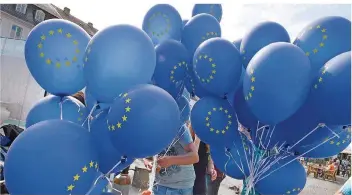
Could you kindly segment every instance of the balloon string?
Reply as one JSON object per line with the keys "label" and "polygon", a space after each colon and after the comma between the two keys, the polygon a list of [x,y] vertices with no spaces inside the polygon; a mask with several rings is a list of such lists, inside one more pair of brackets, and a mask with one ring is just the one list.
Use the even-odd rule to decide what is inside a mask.
{"label": "balloon string", "polygon": [[90,132],[90,126],[89,119],[92,117],[93,113],[98,105],[98,102],[96,102],[93,107],[90,111],[90,113],[89,114],[83,122],[81,126],[84,126],[87,121],[88,121],[88,129]]}
{"label": "balloon string", "polygon": [[299,158],[303,156],[313,150],[324,144],[332,139],[336,137],[337,136],[334,136],[328,139],[323,142],[322,142],[316,146],[312,148],[304,153],[293,159],[280,167],[272,171],[268,174],[258,180],[258,182],[263,179],[267,177],[271,174],[278,170],[294,161]]}
{"label": "balloon string", "polygon": [[259,121],[257,121],[257,128],[255,136],[255,140],[256,139],[259,128]]}
{"label": "balloon string", "polygon": [[156,156],[153,156],[153,164],[151,174],[149,176],[149,185],[148,190],[152,192],[153,190],[155,180],[156,174],[156,170],[158,165],[157,164],[158,155],[154,155]]}
{"label": "balloon string", "polygon": [[266,149],[269,147],[272,136],[275,130],[276,126],[274,126],[269,137],[268,144],[267,142]]}
{"label": "balloon string", "polygon": [[243,174],[246,174],[244,172],[243,165],[240,166],[233,156],[232,153],[226,150],[225,151],[225,155],[229,158],[229,162],[232,157],[232,159],[236,165]]}
{"label": "balloon string", "polygon": [[62,97],[59,104],[60,108],[60,120],[63,120],[63,101]]}
{"label": "balloon string", "polygon": [[289,151],[290,150],[293,148],[307,137],[319,128],[322,127],[326,126],[324,125],[326,124],[318,124],[316,127],[303,137],[292,146],[289,147]]}
{"label": "balloon string", "polygon": [[340,138],[340,136],[330,128],[329,127],[325,125],[326,128],[334,135],[339,138]]}

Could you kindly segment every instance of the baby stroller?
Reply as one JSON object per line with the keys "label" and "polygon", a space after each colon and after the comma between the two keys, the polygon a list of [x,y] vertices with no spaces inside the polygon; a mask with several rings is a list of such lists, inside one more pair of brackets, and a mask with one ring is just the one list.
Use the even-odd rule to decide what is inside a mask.
{"label": "baby stroller", "polygon": [[13,142],[20,133],[23,132],[23,129],[15,125],[8,124],[6,125],[1,126],[0,131],[0,159],[1,157],[0,164],[0,176],[1,184],[0,182],[2,195],[4,193],[8,193],[4,183],[4,178],[3,169],[4,163],[6,159],[6,154],[8,150],[8,149]]}

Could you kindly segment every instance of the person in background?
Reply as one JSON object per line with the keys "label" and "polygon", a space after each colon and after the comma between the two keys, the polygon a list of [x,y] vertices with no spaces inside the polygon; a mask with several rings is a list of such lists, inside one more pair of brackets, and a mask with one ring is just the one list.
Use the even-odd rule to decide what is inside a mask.
{"label": "person in background", "polygon": [[[199,161],[198,151],[199,143],[197,138],[194,143],[189,129],[187,126],[183,126],[185,131],[178,136],[179,140],[172,146],[166,151],[165,150],[158,156],[160,156],[157,162],[158,167],[161,171],[157,171],[153,193],[155,195],[193,195],[193,189],[195,178],[195,174],[193,164]],[[143,159],[145,165],[147,169],[151,170],[152,166],[152,161],[147,159]],[[145,191],[141,194],[151,194],[151,191]]]}
{"label": "person in background", "polygon": [[[207,174],[209,174],[207,178],[207,195],[217,195],[220,187],[221,182],[223,181],[226,176],[225,174],[220,171],[220,170],[216,168],[216,165],[214,168],[217,174],[217,178],[216,176],[215,180],[213,179],[210,173]],[[211,157],[209,160],[212,161]]]}

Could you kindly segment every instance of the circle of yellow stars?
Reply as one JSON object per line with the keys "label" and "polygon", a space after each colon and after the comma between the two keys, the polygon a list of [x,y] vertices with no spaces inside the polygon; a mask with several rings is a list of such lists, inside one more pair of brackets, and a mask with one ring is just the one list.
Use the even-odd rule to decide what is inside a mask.
{"label": "circle of yellow stars", "polygon": [[[351,131],[351,127],[348,127],[347,130],[349,132],[348,136],[347,134],[345,138],[344,136],[344,139],[342,139],[343,137],[340,136],[340,138],[338,137],[335,138],[330,140],[329,144],[332,145],[336,145],[338,148],[341,144],[345,144],[347,142],[351,142],[350,135]],[[324,139],[325,142],[330,139],[328,138],[330,137],[328,137]]]}
{"label": "circle of yellow stars", "polygon": [[[205,119],[205,126],[209,128],[210,132],[215,132],[217,134],[221,134],[219,133],[225,134],[227,130],[231,127],[232,123],[232,116],[227,109],[222,108],[224,107],[218,107],[220,108],[213,107],[212,110],[208,111],[207,115]],[[223,112],[228,120],[227,124],[226,125],[223,129],[215,129],[211,124],[211,117],[214,112]]]}
{"label": "circle of yellow stars", "polygon": [[67,191],[71,193],[70,194],[73,192],[75,187],[76,187],[77,183],[81,177],[82,176],[90,170],[94,170],[94,168],[97,172],[98,170],[98,163],[93,161],[89,161],[91,162],[87,164],[89,165],[84,165],[81,169],[81,171],[73,176],[73,180],[71,184],[67,186]]}
{"label": "circle of yellow stars", "polygon": [[250,83],[251,83],[249,92],[246,94],[245,99],[246,100],[248,100],[252,98],[253,96],[253,94],[255,90],[255,86],[256,78],[254,74],[254,70],[252,67],[250,70]]}
{"label": "circle of yellow stars", "polygon": [[285,194],[282,195],[287,195],[293,193],[291,194],[298,193],[303,189],[299,188],[293,188],[292,190],[288,190]]}
{"label": "circle of yellow stars", "polygon": [[207,32],[203,37],[202,35],[202,39],[203,41],[211,38],[218,37],[219,34],[216,32]]}
{"label": "circle of yellow stars", "polygon": [[176,81],[175,74],[175,73],[177,69],[181,69],[183,67],[187,67],[187,65],[185,61],[181,61],[183,62],[180,62],[171,69],[170,74],[170,81],[174,83],[178,81],[177,79]]}
{"label": "circle of yellow stars", "polygon": [[117,129],[121,129],[126,122],[127,122],[128,118],[128,113],[130,113],[132,109],[131,108],[130,106],[129,106],[132,100],[132,99],[128,97],[128,93],[124,93],[123,95],[121,94],[118,96],[122,97],[123,100],[125,104],[124,110],[125,113],[121,118],[116,124],[108,124],[108,130],[111,131],[115,131]]}
{"label": "circle of yellow stars", "polygon": [[209,77],[202,78],[198,76],[199,80],[203,83],[210,83],[214,78],[216,74],[216,66],[217,66],[213,59],[214,58],[209,57],[209,56],[205,54],[203,55],[199,55],[195,60],[196,65],[198,62],[199,61],[203,60],[208,61],[211,66],[212,69],[208,76]]}
{"label": "circle of yellow stars", "polygon": [[[148,20],[147,29],[152,36],[155,37],[160,38],[167,34],[171,30],[171,26],[170,19],[167,14],[160,12],[159,12],[152,14],[152,15]],[[151,24],[153,20],[161,17],[165,20],[166,24],[166,28],[163,28],[165,29],[158,32],[157,32],[152,29],[151,28]]]}
{"label": "circle of yellow stars", "polygon": [[[305,53],[306,56],[310,56],[312,54],[317,54],[319,51],[320,50],[324,48],[327,40],[328,39],[327,30],[328,29],[324,28],[320,25],[315,25],[317,26],[310,26],[306,29],[299,35],[297,39],[299,40],[299,38],[303,36],[305,32],[309,31],[310,30],[317,30],[321,32],[320,37],[321,35],[321,40],[318,45],[317,45],[309,50],[306,50]],[[296,43],[293,44],[297,45]]]}
{"label": "circle of yellow stars", "polygon": [[[72,65],[70,64],[77,62],[77,56],[81,52],[78,47],[79,42],[75,39],[72,38],[72,34],[69,32],[63,32],[65,31],[61,28],[60,28],[56,30],[49,30],[47,34],[43,33],[40,37],[40,41],[37,46],[39,53],[39,57],[43,59],[44,60],[46,64],[51,65],[51,64],[55,65],[56,68],[60,68],[62,65],[66,65],[68,67]],[[55,60],[47,56],[46,55],[43,49],[45,41],[51,37],[58,35],[56,36],[62,36],[68,39],[72,40],[72,42],[76,47],[74,53],[75,51],[75,55],[70,59],[65,58],[63,63],[57,59]]]}
{"label": "circle of yellow stars", "polygon": [[325,65],[321,70],[321,74],[317,80],[317,82],[318,83],[314,84],[314,89],[318,89],[318,86],[322,84],[323,82],[323,78],[326,73],[326,72],[328,69],[327,65]]}

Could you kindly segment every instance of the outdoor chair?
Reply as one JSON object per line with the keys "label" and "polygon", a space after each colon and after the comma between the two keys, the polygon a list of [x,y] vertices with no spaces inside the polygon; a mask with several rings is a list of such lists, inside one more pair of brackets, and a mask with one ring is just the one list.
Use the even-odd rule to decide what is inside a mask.
{"label": "outdoor chair", "polygon": [[336,178],[337,170],[326,170],[328,171],[324,171],[324,179],[330,179],[334,181],[336,181]]}
{"label": "outdoor chair", "polygon": [[313,173],[315,178],[317,178],[318,174],[317,170],[311,165],[308,165],[307,176],[308,176],[312,173]]}

